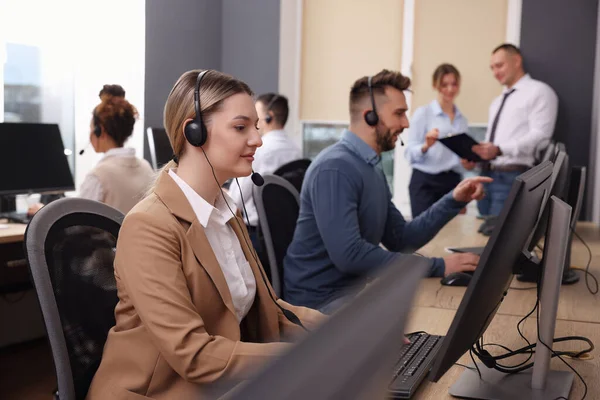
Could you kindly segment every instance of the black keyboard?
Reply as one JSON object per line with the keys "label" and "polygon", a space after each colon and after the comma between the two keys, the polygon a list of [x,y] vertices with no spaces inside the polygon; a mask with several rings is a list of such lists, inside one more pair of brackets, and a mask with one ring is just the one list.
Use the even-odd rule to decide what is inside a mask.
{"label": "black keyboard", "polygon": [[408,337],[411,343],[404,345],[401,350],[397,361],[394,368],[393,377],[388,389],[390,398],[395,399],[410,399],[418,389],[419,385],[429,372],[432,366],[433,361],[441,345],[443,336],[430,335],[426,333],[418,333]]}
{"label": "black keyboard", "polygon": [[27,215],[27,213],[9,212],[0,212],[0,219],[6,219],[10,221],[11,222],[17,223],[28,224],[32,218]]}

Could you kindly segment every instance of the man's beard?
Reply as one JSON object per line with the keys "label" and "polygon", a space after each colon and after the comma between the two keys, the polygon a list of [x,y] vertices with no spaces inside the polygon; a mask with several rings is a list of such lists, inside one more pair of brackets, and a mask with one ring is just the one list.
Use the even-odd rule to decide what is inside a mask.
{"label": "man's beard", "polygon": [[380,151],[380,152],[384,152],[392,150],[395,148],[396,140],[394,137],[395,134],[391,130],[384,127],[381,128],[377,127],[375,132],[376,134],[376,143]]}

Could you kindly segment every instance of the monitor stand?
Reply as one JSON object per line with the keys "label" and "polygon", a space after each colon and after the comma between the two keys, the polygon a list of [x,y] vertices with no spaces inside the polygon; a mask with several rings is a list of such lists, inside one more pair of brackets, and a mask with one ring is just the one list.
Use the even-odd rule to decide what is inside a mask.
{"label": "monitor stand", "polygon": [[488,368],[481,364],[477,364],[482,376],[481,380],[476,370],[466,369],[455,384],[448,390],[451,395],[459,398],[493,400],[544,400],[560,398],[568,398],[573,383],[574,375],[572,371],[553,371],[549,369],[552,352],[542,342],[551,347],[553,342],[560,289],[566,255],[571,207],[553,197],[548,233],[549,240],[544,252],[544,266],[540,299],[540,309],[538,338],[535,353],[535,361],[532,369],[517,374],[507,374]]}
{"label": "monitor stand", "polygon": [[[519,269],[520,273],[517,277],[517,280],[523,282],[529,282],[536,283],[538,279],[538,274],[541,262],[533,252],[530,257],[522,256]],[[577,283],[580,279],[579,275],[575,269],[571,268],[572,233],[569,236],[569,241],[567,245],[567,252],[561,283],[564,285],[569,285]]]}

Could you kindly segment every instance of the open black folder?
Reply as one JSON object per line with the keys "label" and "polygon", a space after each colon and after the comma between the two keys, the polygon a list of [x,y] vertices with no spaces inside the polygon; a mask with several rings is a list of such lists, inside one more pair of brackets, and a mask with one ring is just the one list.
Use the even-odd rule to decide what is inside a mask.
{"label": "open black folder", "polygon": [[456,154],[460,157],[469,161],[479,162],[483,161],[477,154],[472,151],[472,147],[479,143],[466,133],[461,133],[459,134],[450,135],[446,137],[438,139],[438,141],[447,147]]}

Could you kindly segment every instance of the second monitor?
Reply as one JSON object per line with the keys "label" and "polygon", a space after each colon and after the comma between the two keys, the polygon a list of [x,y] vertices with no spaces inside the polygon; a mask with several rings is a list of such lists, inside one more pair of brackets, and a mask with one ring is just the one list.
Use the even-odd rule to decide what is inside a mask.
{"label": "second monitor", "polygon": [[173,150],[168,136],[165,129],[149,127],[146,131],[146,134],[144,138],[144,157],[151,165],[155,170],[159,169],[171,160],[173,155]]}

